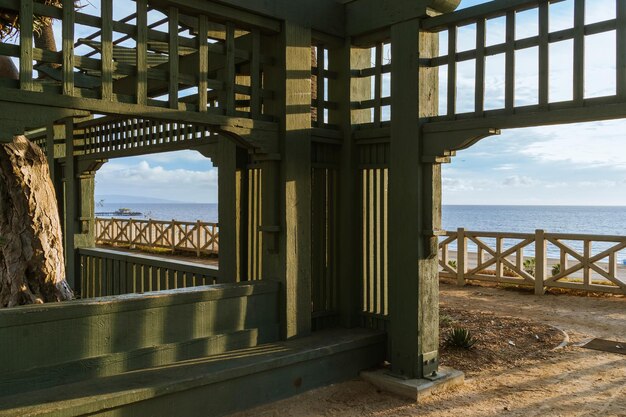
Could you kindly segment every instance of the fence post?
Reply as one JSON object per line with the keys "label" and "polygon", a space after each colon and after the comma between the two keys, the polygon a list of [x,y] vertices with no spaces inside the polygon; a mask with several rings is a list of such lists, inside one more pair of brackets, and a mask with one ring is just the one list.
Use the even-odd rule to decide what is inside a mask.
{"label": "fence post", "polygon": [[544,230],[537,229],[535,235],[535,295],[544,295],[544,282],[547,270],[546,244],[545,243],[545,234]]}
{"label": "fence post", "polygon": [[465,286],[465,274],[467,271],[468,258],[467,249],[467,241],[465,235],[465,228],[458,228],[457,231],[457,285],[461,286]]}
{"label": "fence post", "polygon": [[134,221],[131,217],[129,220],[128,227],[129,248],[131,249],[135,249],[136,245],[135,238]]}
{"label": "fence post", "polygon": [[201,230],[202,224],[200,220],[198,220],[197,223],[197,235],[196,233],[197,239],[196,243],[197,253],[197,257],[200,257],[201,251]]}
{"label": "fence post", "polygon": [[173,219],[172,218],[171,228],[172,231],[171,236],[171,246],[172,254],[175,253],[176,246],[175,241],[175,240],[176,221]]}

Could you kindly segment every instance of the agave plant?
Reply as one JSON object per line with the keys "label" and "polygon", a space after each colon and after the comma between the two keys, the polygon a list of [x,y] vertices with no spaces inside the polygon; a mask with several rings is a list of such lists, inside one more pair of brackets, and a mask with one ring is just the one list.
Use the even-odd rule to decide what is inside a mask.
{"label": "agave plant", "polygon": [[525,272],[532,276],[535,276],[536,264],[536,260],[533,256],[529,258],[525,259],[523,263],[523,268]]}
{"label": "agave plant", "polygon": [[[20,28],[19,15],[16,11],[2,8],[0,8],[0,41],[13,37],[18,33]],[[40,34],[44,28],[52,23],[52,18],[48,16],[33,15],[33,29],[36,34]],[[35,0],[35,2],[55,7],[61,8],[64,0]],[[79,6],[79,1],[75,0],[74,2],[77,8]]]}
{"label": "agave plant", "polygon": [[465,328],[454,328],[448,332],[445,338],[445,343],[449,346],[466,349],[470,349],[477,343],[477,339],[472,335],[471,331]]}

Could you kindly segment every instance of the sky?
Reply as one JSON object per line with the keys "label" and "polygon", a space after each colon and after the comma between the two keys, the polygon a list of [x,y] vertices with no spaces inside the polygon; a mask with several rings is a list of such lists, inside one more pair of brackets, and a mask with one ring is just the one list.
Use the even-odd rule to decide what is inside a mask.
{"label": "sky", "polygon": [[[452,163],[443,165],[443,204],[578,205],[626,205],[626,120],[509,130],[504,130],[501,135],[484,139],[469,149],[458,152]],[[102,167],[96,177],[96,195],[121,194],[161,198],[189,202],[217,202],[217,171],[207,159],[192,150],[173,153],[111,160]],[[587,37],[585,97],[615,94],[614,35]],[[556,101],[571,99],[571,41],[551,46],[550,99]],[[537,48],[519,53],[516,74],[516,105],[537,103]],[[503,56],[497,56],[487,60],[486,109],[502,107],[504,94]],[[473,104],[473,62],[458,66],[460,89],[457,93],[459,110],[471,111]],[[551,31],[571,27],[573,19],[572,0],[551,5]],[[615,0],[588,0],[586,21],[590,23],[614,17]],[[517,37],[523,38],[537,33],[537,12],[518,14]],[[487,44],[502,42],[504,23],[502,19],[487,23]],[[459,50],[473,48],[474,27],[460,29],[458,38],[463,40],[459,45]],[[441,68],[441,97],[445,98],[446,69]],[[460,9],[487,1],[463,0]],[[441,34],[441,54],[445,56],[446,34]],[[445,112],[446,102],[442,99],[439,106]]]}

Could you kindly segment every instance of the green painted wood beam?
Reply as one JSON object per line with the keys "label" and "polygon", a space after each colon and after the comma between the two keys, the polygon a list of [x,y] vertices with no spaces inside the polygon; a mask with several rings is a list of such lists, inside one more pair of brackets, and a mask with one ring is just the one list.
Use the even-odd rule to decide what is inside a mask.
{"label": "green painted wood beam", "polygon": [[270,0],[219,0],[218,2],[241,8],[267,16],[270,16],[283,21],[290,21],[296,24],[329,34],[337,36],[344,36],[344,31],[345,13],[343,5],[333,0]]}
{"label": "green painted wood beam", "polygon": [[231,2],[237,7],[232,7],[225,2],[201,0],[152,0],[150,5],[156,8],[160,8],[178,7],[181,11],[193,15],[204,14],[220,22],[231,22],[236,23],[245,28],[249,28],[256,27],[267,32],[272,32],[276,33],[280,32],[280,23],[276,16],[269,17],[260,15],[254,12],[253,8],[242,6],[241,2]]}
{"label": "green painted wood beam", "polygon": [[385,1],[375,0],[356,0],[346,4],[346,27],[345,34],[351,36],[360,35],[384,29],[394,24],[412,19],[426,16],[429,13],[447,13],[453,11],[459,4],[461,0],[389,0]]}

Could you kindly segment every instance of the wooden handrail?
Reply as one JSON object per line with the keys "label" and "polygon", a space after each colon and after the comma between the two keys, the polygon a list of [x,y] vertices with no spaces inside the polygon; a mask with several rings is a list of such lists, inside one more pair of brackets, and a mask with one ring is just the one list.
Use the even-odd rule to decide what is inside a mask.
{"label": "wooden handrail", "polygon": [[197,256],[206,255],[217,255],[219,250],[219,223],[197,221],[193,222],[180,221],[145,220],[110,218],[96,218],[95,222],[96,244],[122,247],[152,249],[168,249],[173,252],[186,252],[193,253]]}
{"label": "wooden handrail", "polygon": [[[595,292],[605,292],[617,294],[626,294],[626,265],[623,269],[618,266],[619,256],[626,260],[626,236],[621,236],[563,233],[548,233],[542,230],[537,230],[533,233],[523,233],[468,231],[460,227],[457,231],[444,232],[439,244],[440,276],[456,279],[458,285],[463,285],[468,281],[485,281],[534,287],[536,294],[543,294],[546,288],[552,287]],[[456,245],[457,249],[455,256],[450,253],[450,245]],[[604,245],[598,251],[591,251],[595,244]],[[548,256],[548,246],[557,254],[552,257]],[[473,245],[476,249],[468,251],[468,244]],[[525,251],[533,253],[529,256],[525,255]],[[510,243],[504,245],[505,239]]]}

